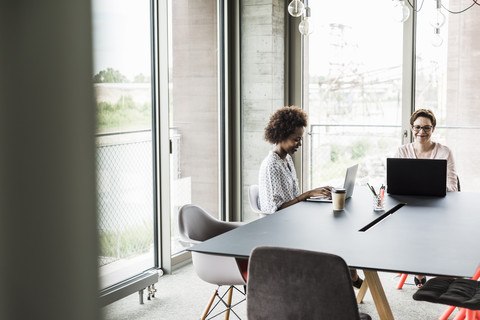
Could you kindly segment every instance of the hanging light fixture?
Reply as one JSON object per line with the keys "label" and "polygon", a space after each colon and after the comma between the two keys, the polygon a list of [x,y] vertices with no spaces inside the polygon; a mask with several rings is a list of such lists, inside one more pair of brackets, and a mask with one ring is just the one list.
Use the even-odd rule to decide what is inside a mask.
{"label": "hanging light fixture", "polygon": [[294,17],[299,17],[304,13],[305,7],[305,6],[301,0],[292,0],[288,6],[288,13]]}
{"label": "hanging light fixture", "polygon": [[406,5],[404,0],[394,0],[394,7],[392,13],[393,19],[398,22],[402,23],[406,21],[409,18],[410,14],[410,9]]}
{"label": "hanging light fixture", "polygon": [[438,28],[436,28],[434,32],[434,34],[431,40],[432,45],[435,47],[440,47],[443,43],[443,39],[440,34],[440,29]]}
{"label": "hanging light fixture", "polygon": [[444,14],[442,13],[441,9],[442,5],[441,4],[441,0],[435,0],[436,2],[436,8],[431,16],[430,21],[429,21],[432,26],[436,29],[437,29],[441,28],[444,24],[446,20],[446,18]]}
{"label": "hanging light fixture", "polygon": [[310,7],[307,6],[305,9],[305,16],[299,25],[299,30],[302,35],[307,36],[311,34],[314,30],[314,26],[313,22],[310,17]]}

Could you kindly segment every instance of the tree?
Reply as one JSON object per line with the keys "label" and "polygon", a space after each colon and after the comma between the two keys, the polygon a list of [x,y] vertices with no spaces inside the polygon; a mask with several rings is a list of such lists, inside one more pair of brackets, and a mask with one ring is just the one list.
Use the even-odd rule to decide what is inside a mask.
{"label": "tree", "polygon": [[133,82],[136,83],[149,83],[151,79],[150,79],[149,75],[148,77],[141,73],[137,75],[136,75]]}
{"label": "tree", "polygon": [[127,78],[123,75],[117,70],[112,69],[114,68],[107,68],[107,70],[103,70],[98,73],[98,74],[94,75],[93,80],[94,83],[122,83],[127,82]]}

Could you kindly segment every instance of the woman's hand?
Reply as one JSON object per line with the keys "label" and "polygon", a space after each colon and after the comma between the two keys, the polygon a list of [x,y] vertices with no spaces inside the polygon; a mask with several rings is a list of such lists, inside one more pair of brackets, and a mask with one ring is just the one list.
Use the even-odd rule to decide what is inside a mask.
{"label": "woman's hand", "polygon": [[290,206],[302,201],[306,200],[307,198],[314,197],[325,197],[331,199],[331,193],[332,187],[330,186],[326,186],[324,187],[320,187],[306,192],[295,198],[290,201],[283,203],[278,209],[278,210],[283,209]]}
{"label": "woman's hand", "polygon": [[321,187],[308,191],[307,194],[308,194],[307,198],[316,197],[326,197],[330,199],[331,197],[331,193],[332,187],[330,186],[323,186],[325,187]]}

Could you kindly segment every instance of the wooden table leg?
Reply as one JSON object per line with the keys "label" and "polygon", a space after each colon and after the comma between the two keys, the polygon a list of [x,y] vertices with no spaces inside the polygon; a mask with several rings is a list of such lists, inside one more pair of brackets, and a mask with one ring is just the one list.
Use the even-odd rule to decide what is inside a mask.
{"label": "wooden table leg", "polygon": [[365,278],[362,284],[356,297],[357,303],[358,304],[362,303],[363,301],[363,299],[368,289],[368,280]]}
{"label": "wooden table leg", "polygon": [[367,282],[378,313],[381,320],[393,320],[394,318],[384,291],[380,280],[377,271],[373,270],[363,270],[365,277],[365,279]]}

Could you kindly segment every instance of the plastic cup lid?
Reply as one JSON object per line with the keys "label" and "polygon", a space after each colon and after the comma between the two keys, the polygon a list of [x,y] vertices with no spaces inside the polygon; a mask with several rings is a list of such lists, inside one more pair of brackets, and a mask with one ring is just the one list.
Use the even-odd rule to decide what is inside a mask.
{"label": "plastic cup lid", "polygon": [[332,191],[334,193],[346,193],[346,189],[342,188],[333,188]]}

